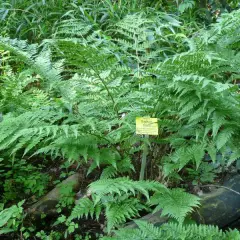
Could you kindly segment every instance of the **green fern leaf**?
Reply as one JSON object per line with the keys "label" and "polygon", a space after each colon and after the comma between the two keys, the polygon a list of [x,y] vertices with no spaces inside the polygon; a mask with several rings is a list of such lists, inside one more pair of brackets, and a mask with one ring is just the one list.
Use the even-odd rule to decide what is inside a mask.
{"label": "green fern leaf", "polygon": [[198,197],[190,194],[183,191],[183,189],[172,189],[172,190],[165,194],[157,193],[155,193],[153,197],[150,198],[150,204],[153,205],[159,205],[155,208],[154,212],[158,211],[158,210],[162,209],[162,216],[163,216],[167,215],[176,219],[181,223],[184,219],[188,213],[192,212],[194,207],[198,207],[200,205]]}
{"label": "green fern leaf", "polygon": [[108,232],[110,232],[113,228],[114,227],[123,223],[126,222],[127,219],[131,219],[133,217],[139,216],[138,212],[141,210],[145,209],[144,205],[140,204],[138,199],[134,199],[130,198],[132,199],[127,199],[116,203],[107,205],[106,209],[107,227]]}
{"label": "green fern leaf", "polygon": [[228,141],[229,141],[233,134],[234,133],[232,129],[227,129],[227,128],[223,130],[217,135],[216,143],[217,149],[221,149],[224,145],[225,146]]}

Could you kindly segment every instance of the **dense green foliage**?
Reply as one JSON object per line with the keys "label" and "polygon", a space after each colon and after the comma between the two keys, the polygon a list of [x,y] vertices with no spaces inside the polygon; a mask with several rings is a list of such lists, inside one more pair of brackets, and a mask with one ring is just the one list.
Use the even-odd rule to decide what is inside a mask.
{"label": "dense green foliage", "polygon": [[[93,219],[103,225],[104,239],[196,239],[239,239],[239,232],[235,230],[224,233],[216,227],[206,226],[184,225],[184,219],[200,205],[199,198],[178,187],[181,181],[191,181],[196,184],[212,182],[219,172],[230,167],[237,168],[236,163],[240,157],[239,147],[240,129],[238,122],[240,116],[238,84],[240,57],[239,48],[240,10],[229,12],[238,7],[238,1],[211,1],[207,11],[207,1],[128,1],[50,1],[5,1],[0,8],[0,26],[3,30],[0,37],[0,193],[0,233],[12,239],[80,239],[79,231],[85,236],[78,221]],[[75,203],[72,186],[63,188],[62,197],[56,207],[59,215],[46,224],[42,215],[42,227],[30,221],[24,211],[59,182],[76,172],[81,172],[88,187],[86,194]],[[127,221],[138,218],[142,213],[159,211],[177,222],[157,227],[137,220],[139,228],[134,230],[121,229]],[[135,118],[148,116],[158,118],[159,136],[146,138],[135,134]],[[144,176],[140,176],[141,154],[148,149],[147,166]]]}
{"label": "dense green foliage", "polygon": [[107,239],[118,240],[132,240],[130,239],[143,240],[147,239],[149,240],[162,239],[177,240],[184,239],[188,240],[197,239],[201,240],[208,239],[239,239],[239,234],[237,230],[229,232],[224,233],[216,227],[211,226],[199,225],[201,226],[193,225],[189,225],[183,226],[170,223],[171,224],[166,224],[160,228],[154,227],[154,225],[146,223],[146,222],[137,220],[136,222],[139,228],[140,229],[122,229],[116,232],[116,237],[109,238],[104,236],[103,240],[109,240]]}

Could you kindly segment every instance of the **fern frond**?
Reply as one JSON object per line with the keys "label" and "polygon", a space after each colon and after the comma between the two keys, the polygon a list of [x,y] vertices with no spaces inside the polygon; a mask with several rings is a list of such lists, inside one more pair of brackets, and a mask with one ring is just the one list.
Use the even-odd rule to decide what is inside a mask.
{"label": "fern frond", "polygon": [[229,141],[232,136],[234,132],[231,128],[227,128],[223,130],[218,134],[216,141],[217,148],[220,149],[224,146],[225,146],[228,141]]}
{"label": "fern frond", "polygon": [[79,219],[83,217],[87,218],[89,215],[92,219],[94,216],[95,215],[97,219],[99,218],[101,211],[101,205],[99,204],[94,204],[89,198],[85,197],[81,199],[80,199],[72,210],[71,214],[68,218],[68,221],[72,221],[74,219]]}
{"label": "fern frond", "polygon": [[89,191],[101,197],[108,194],[114,195],[115,194],[121,196],[122,194],[127,195],[136,195],[137,193],[141,193],[147,197],[148,199],[149,197],[149,191],[157,190],[160,191],[166,191],[166,189],[162,184],[152,181],[134,181],[128,178],[124,177],[123,178],[107,179],[101,180],[91,183],[89,187]]}
{"label": "fern frond", "polygon": [[179,225],[174,223],[170,223],[157,227],[152,224],[148,223],[144,221],[139,221],[139,219],[136,223],[139,229],[133,229],[123,228],[113,232],[116,234],[112,237],[104,237],[100,239],[104,240],[108,240],[112,239],[119,240],[130,240],[134,239],[139,240],[154,240],[161,239],[178,240],[182,239],[187,240],[200,239],[198,240],[212,239],[235,240],[239,239],[240,235],[239,231],[235,230],[231,230],[224,232],[217,227],[209,225],[193,225],[195,224],[187,225]]}
{"label": "fern frond", "polygon": [[198,207],[200,205],[198,197],[190,194],[183,191],[183,189],[172,189],[172,190],[165,194],[159,193],[155,193],[153,197],[150,198],[150,204],[153,205],[159,205],[155,208],[154,212],[158,211],[158,210],[162,209],[162,214],[163,216],[167,215],[176,219],[181,223],[184,219],[188,213],[192,212],[194,207]]}
{"label": "fern frond", "polygon": [[0,37],[0,48],[9,51],[13,54],[19,57],[17,58],[22,61],[26,64],[31,68],[44,79],[46,79],[50,85],[50,87],[51,87],[62,80],[61,75],[62,69],[62,63],[57,64],[53,65],[50,59],[51,59],[51,55],[49,51],[43,51],[39,54],[37,54],[38,52],[38,47],[36,44],[32,45],[27,45],[26,41],[14,40],[7,38]]}
{"label": "fern frond", "polygon": [[126,199],[122,201],[118,201],[117,203],[109,204],[107,204],[106,211],[105,216],[106,214],[107,222],[107,229],[109,233],[115,226],[116,226],[126,222],[127,219],[132,219],[130,218],[139,216],[139,211],[144,209],[145,208],[144,205],[140,204],[139,200],[137,199],[129,198],[131,199]]}

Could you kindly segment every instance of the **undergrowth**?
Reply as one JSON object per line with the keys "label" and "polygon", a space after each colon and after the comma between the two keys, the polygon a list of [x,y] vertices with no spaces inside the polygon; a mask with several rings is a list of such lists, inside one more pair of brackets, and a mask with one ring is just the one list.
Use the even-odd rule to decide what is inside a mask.
{"label": "undergrowth", "polygon": [[[213,181],[218,171],[218,156],[223,157],[226,168],[235,165],[240,156],[238,144],[240,135],[238,120],[240,116],[238,80],[239,76],[239,48],[240,10],[223,15],[209,29],[187,30],[180,17],[147,7],[140,11],[138,6],[146,6],[143,0],[140,5],[123,1],[101,3],[94,0],[96,10],[91,9],[91,1],[80,6],[73,2],[68,6],[68,1],[59,1],[68,8],[64,11],[62,4],[55,6],[61,10],[49,21],[54,23],[51,29],[47,24],[41,29],[41,34],[36,37],[34,15],[28,15],[27,22],[32,25],[28,33],[24,32],[24,24],[19,29],[18,34],[13,35],[13,29],[5,23],[5,32],[0,38],[0,158],[0,194],[0,235],[7,236],[12,239],[80,239],[81,222],[90,219],[101,222],[101,230],[105,235],[104,239],[239,239],[239,233],[236,229],[224,232],[216,227],[203,225],[186,225],[183,220],[200,206],[200,198],[180,188],[170,188],[183,179],[182,172],[185,168],[191,177],[197,177],[197,184]],[[25,212],[31,204],[35,202],[57,183],[77,172],[85,173],[83,177],[89,184],[85,194],[75,202],[73,188],[63,190],[64,196],[56,207],[60,214],[51,219],[51,230],[39,227],[30,222]],[[158,118],[159,136],[146,138],[135,133],[135,118],[140,116]],[[124,224],[130,220],[139,218],[143,213],[160,211],[176,223],[168,223],[158,227],[136,219],[138,229],[124,228]],[[147,166],[144,180],[139,179],[142,150],[148,147]],[[187,6],[182,5],[177,8],[182,14],[195,6],[190,0]],[[47,2],[43,1],[31,6],[25,13],[31,10],[37,11]],[[11,23],[16,15],[7,16],[8,12],[2,18]],[[46,10],[42,16],[43,19],[50,19]],[[47,6],[51,9],[55,1],[50,1]],[[31,41],[17,39],[15,37],[27,39]],[[210,159],[206,163],[206,154]],[[207,176],[199,173],[208,172]],[[41,216],[43,224],[45,216]],[[59,173],[59,177],[53,175]]]}

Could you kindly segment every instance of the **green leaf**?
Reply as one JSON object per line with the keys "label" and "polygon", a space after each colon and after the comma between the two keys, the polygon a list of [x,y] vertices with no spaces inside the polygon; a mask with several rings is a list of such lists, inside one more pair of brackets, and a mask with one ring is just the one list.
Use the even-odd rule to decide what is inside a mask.
{"label": "green leaf", "polygon": [[227,129],[227,128],[223,130],[217,135],[216,143],[217,147],[217,149],[221,149],[224,145],[225,146],[232,136],[233,134],[233,130],[231,129]]}

